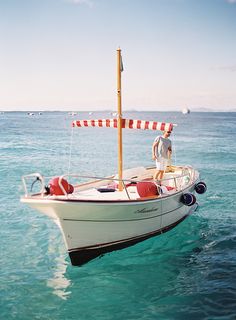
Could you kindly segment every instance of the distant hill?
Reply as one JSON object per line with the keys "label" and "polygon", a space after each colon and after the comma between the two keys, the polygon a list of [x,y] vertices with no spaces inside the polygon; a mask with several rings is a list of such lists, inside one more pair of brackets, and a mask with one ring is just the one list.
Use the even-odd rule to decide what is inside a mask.
{"label": "distant hill", "polygon": [[236,108],[227,108],[217,109],[204,107],[200,107],[198,108],[191,108],[190,111],[195,112],[236,112]]}

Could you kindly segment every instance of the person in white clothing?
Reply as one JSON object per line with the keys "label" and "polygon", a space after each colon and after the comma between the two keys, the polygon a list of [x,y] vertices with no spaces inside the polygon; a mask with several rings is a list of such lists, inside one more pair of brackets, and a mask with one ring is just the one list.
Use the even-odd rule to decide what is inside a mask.
{"label": "person in white clothing", "polygon": [[153,160],[156,160],[156,169],[157,169],[153,177],[155,180],[159,180],[163,179],[164,172],[168,164],[171,157],[172,151],[172,144],[170,139],[169,138],[171,131],[164,131],[162,136],[158,136],[156,137],[152,146],[152,156]]}

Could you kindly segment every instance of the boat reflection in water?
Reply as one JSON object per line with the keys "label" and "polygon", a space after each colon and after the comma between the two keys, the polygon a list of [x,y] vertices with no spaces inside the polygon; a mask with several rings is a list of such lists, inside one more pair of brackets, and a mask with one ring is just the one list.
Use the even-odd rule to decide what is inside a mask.
{"label": "boat reflection in water", "polygon": [[[67,261],[66,263],[66,258],[65,253],[63,249],[63,246],[59,246],[60,254],[56,259],[56,264],[55,269],[53,275],[53,277],[47,280],[47,285],[48,287],[53,289],[53,294],[64,300],[67,300],[71,293],[69,290],[71,284],[71,280],[70,280],[65,276],[68,265]],[[49,239],[49,249],[48,247],[49,252],[54,250],[54,239],[52,238],[53,239]]]}

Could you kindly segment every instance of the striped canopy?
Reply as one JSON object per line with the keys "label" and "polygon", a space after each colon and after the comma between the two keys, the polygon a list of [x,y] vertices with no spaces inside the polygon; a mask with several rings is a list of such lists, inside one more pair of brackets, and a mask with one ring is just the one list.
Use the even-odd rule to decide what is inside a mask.
{"label": "striped canopy", "polygon": [[[168,131],[172,131],[173,127],[173,123],[168,123],[152,121],[138,120],[126,119],[122,119],[122,128],[134,129],[151,130]],[[118,119],[97,119],[95,120],[76,120],[72,122],[72,126],[75,127],[108,127],[117,128],[118,124]]]}

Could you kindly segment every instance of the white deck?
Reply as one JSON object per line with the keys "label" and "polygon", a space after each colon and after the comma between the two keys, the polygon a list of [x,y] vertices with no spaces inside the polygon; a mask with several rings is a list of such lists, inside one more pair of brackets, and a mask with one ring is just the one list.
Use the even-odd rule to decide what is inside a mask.
{"label": "white deck", "polygon": [[[33,195],[26,194],[26,197],[35,198],[41,198],[49,200],[57,199],[64,200],[79,200],[102,201],[136,200],[140,199],[144,200],[144,198],[140,198],[140,195],[138,194],[136,185],[129,186],[130,179],[133,182],[143,181],[154,182],[159,186],[159,182],[155,182],[152,177],[156,168],[149,168],[139,167],[137,168],[129,169],[124,171],[124,184],[126,187],[121,191],[118,190],[116,177],[100,179],[94,180],[84,183],[74,184],[74,192],[71,194],[59,196],[53,195],[47,195],[43,192],[40,194],[31,194]],[[168,196],[182,190],[188,186],[193,178],[192,175],[193,172],[191,168],[181,167],[174,167],[174,172],[165,173],[163,181],[161,183],[162,186],[167,186],[172,187],[172,190],[162,190],[162,194],[146,198],[148,199],[152,198],[155,199]],[[99,188],[106,189],[113,189],[113,192],[100,192]],[[72,175],[65,176],[61,176],[61,177],[70,179]],[[72,176],[76,180],[78,176],[74,175]]]}

